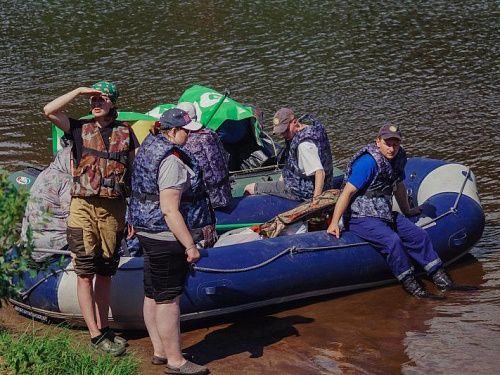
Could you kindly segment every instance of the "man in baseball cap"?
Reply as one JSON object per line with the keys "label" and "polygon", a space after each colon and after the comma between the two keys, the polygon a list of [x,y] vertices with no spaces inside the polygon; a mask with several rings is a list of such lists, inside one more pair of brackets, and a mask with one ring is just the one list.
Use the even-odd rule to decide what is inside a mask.
{"label": "man in baseball cap", "polygon": [[402,140],[402,136],[398,126],[390,123],[386,123],[380,128],[378,133],[378,137],[384,139],[388,139],[392,138],[396,139],[400,141]]}
{"label": "man in baseball cap", "polygon": [[280,108],[275,114],[273,118],[273,134],[280,136],[284,138],[290,137],[288,133],[290,128],[290,125],[293,124],[296,119],[294,112],[288,108]]}
{"label": "man in baseball cap", "polygon": [[[407,161],[406,153],[401,146],[402,135],[397,125],[387,123],[380,128],[375,142],[365,146],[354,155],[347,168],[345,185],[336,205],[327,232],[339,238],[341,231],[339,221],[343,215],[344,226],[372,245],[386,260],[394,276],[401,282],[403,287],[410,295],[420,298],[431,298],[438,299],[443,297],[428,293],[416,279],[411,259],[417,262],[428,274],[440,290],[466,290],[470,288],[455,284],[443,268],[443,263],[434,249],[426,231],[412,223],[407,217],[421,214],[421,207],[410,207],[406,188],[404,183],[405,175],[404,169]],[[396,200],[402,213],[395,212],[392,207],[393,195]]]}
{"label": "man in baseball cap", "polygon": [[248,194],[271,194],[294,200],[305,200],[319,195],[325,190],[333,188],[333,167],[331,149],[325,129],[319,121],[310,115],[305,115],[300,118],[296,117],[292,109],[288,108],[281,108],[275,114],[272,121],[273,125],[273,134],[285,139],[289,146],[285,165],[282,173],[283,179],[276,182],[260,182],[247,185],[244,190]]}

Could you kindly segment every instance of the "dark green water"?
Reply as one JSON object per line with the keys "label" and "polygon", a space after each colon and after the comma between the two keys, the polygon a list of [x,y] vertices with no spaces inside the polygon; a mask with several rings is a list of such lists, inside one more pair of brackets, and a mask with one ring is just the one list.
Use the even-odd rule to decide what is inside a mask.
{"label": "dark green water", "polygon": [[[305,342],[295,350],[307,352],[308,356],[297,356],[290,371],[298,373],[305,369],[326,373],[493,373],[500,368],[498,353],[500,346],[500,204],[498,198],[500,192],[499,69],[499,1],[363,1],[341,2],[255,1],[113,2],[46,1],[28,2],[3,0],[0,7],[0,167],[15,170],[31,164],[47,164],[50,160],[50,126],[42,114],[42,107],[52,99],[78,86],[87,86],[102,78],[117,82],[121,92],[120,109],[144,112],[160,103],[175,102],[186,88],[194,84],[203,84],[221,91],[228,87],[236,100],[261,106],[267,121],[280,106],[290,106],[300,113],[315,113],[328,127],[336,165],[342,168],[355,150],[373,138],[380,124],[387,119],[397,123],[403,128],[406,149],[413,155],[456,161],[470,166],[476,175],[487,220],[487,227],[482,240],[471,252],[477,260],[472,271],[485,287],[484,291],[470,298],[460,297],[411,316],[423,323],[416,329],[402,328],[397,343],[381,350],[377,360],[366,360],[370,352],[364,344],[370,339],[354,335],[332,351],[325,340],[314,350]],[[85,114],[86,106],[83,99],[69,110],[76,116]],[[339,300],[313,306],[326,311]],[[372,304],[385,304],[383,292],[379,300],[369,299]],[[344,361],[339,361],[338,352],[343,350]],[[386,324],[375,317],[374,325]],[[386,314],[396,307],[388,304]],[[293,352],[281,355],[294,357]]]}

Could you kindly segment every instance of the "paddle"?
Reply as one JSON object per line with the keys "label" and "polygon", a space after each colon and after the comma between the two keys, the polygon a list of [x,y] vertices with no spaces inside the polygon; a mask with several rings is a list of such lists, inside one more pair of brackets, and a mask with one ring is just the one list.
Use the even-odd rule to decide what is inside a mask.
{"label": "paddle", "polygon": [[224,101],[230,94],[230,93],[229,89],[225,89],[224,92],[224,94],[218,102],[215,107],[206,123],[202,125],[206,126],[207,128],[210,123],[210,122],[220,107]]}

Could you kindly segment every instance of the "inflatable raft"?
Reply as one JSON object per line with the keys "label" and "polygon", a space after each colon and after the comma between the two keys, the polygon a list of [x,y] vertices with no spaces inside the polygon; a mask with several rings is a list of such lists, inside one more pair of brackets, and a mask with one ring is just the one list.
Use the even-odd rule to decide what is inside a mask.
{"label": "inflatable raft", "polygon": [[[202,258],[191,270],[181,302],[182,321],[221,315],[310,297],[360,289],[396,282],[382,256],[372,247],[351,232],[344,232],[339,240],[324,231],[285,235],[271,239],[262,239],[256,234],[245,232],[223,236],[218,247],[202,250]],[[422,158],[411,158],[406,165],[406,184],[412,205],[423,205],[423,214],[413,219],[428,232],[439,255],[448,264],[466,254],[481,237],[485,221],[476,186],[476,180],[472,172],[463,165]],[[83,324],[76,296],[76,278],[69,256],[61,264],[55,258],[49,270],[38,274],[35,278],[24,276],[25,289],[19,298],[11,301],[19,312],[45,321],[60,320]],[[126,329],[144,328],[142,313],[143,291],[143,257],[122,257],[117,274],[113,277],[110,317],[113,326]],[[227,214],[227,218],[239,216],[273,206],[277,211],[289,209],[277,198],[267,196],[259,203],[257,197],[240,198],[235,208]],[[243,221],[252,222],[255,218],[246,216]]]}

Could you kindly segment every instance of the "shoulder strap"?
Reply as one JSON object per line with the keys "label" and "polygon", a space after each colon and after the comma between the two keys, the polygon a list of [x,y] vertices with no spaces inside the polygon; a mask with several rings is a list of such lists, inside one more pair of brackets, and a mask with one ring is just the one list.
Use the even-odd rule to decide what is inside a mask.
{"label": "shoulder strap", "polygon": [[128,158],[128,151],[114,152],[103,151],[99,151],[94,149],[83,146],[82,148],[82,152],[83,152],[105,159],[117,161],[123,164],[127,164]]}

